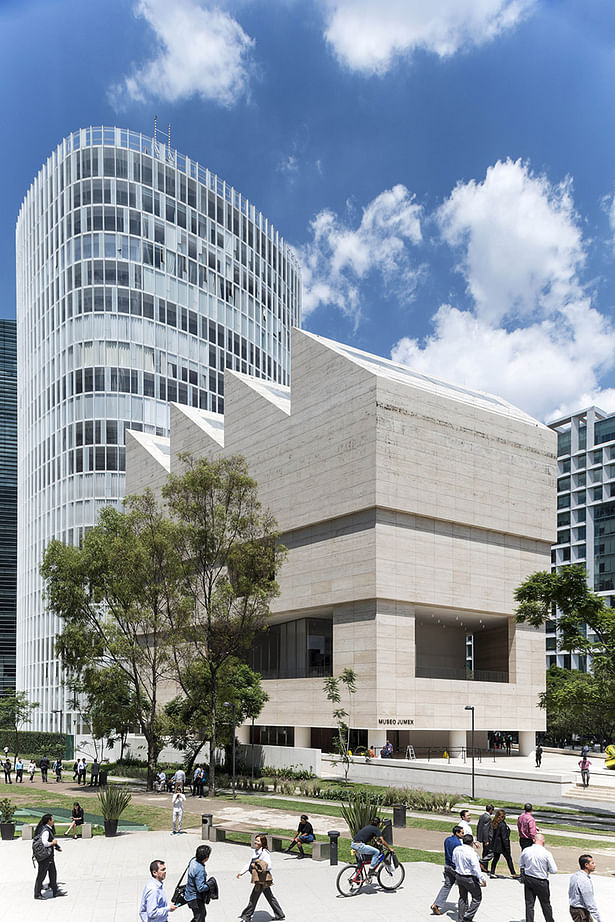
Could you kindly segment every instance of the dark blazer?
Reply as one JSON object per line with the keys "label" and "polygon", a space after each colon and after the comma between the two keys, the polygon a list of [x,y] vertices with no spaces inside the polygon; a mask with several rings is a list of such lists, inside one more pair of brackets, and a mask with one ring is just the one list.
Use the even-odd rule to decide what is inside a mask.
{"label": "dark blazer", "polygon": [[510,828],[506,822],[502,821],[494,831],[492,828],[491,848],[494,853],[505,854],[510,854]]}

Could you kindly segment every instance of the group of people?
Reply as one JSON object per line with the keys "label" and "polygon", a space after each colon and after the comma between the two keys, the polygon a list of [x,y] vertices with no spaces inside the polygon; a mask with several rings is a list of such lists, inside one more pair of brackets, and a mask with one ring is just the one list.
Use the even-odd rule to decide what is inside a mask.
{"label": "group of people", "polygon": [[[272,891],[273,884],[271,855],[267,847],[267,837],[265,833],[255,836],[254,846],[249,860],[237,874],[237,879],[249,872],[253,886],[248,902],[240,916],[241,922],[250,922],[256,909],[260,897],[264,896],[270,906],[276,920],[285,920],[285,914]],[[205,866],[211,855],[211,847],[205,843],[197,847],[196,851],[180,881],[187,875],[183,901],[191,908],[193,915],[192,922],[205,922],[208,901],[218,898],[218,886],[215,878],[207,876]],[[170,913],[175,911],[179,905],[168,899],[163,887],[167,872],[166,863],[159,858],[150,863],[150,878],[144,888],[139,907],[139,917],[142,922],[167,922]]]}
{"label": "group of people", "polygon": [[[174,792],[179,790],[183,793],[186,787],[186,774],[183,768],[178,768],[172,775],[168,775],[162,768],[156,774],[153,785],[154,791],[159,793],[168,792]],[[207,778],[205,766],[198,766],[194,768],[191,786],[191,792],[192,796],[204,797],[205,793],[205,789],[207,785]]]}
{"label": "group of people", "polygon": [[489,732],[488,737],[488,743],[489,749],[500,751],[505,749],[507,755],[511,755],[513,740],[513,736],[511,733],[493,732]]}
{"label": "group of people", "polygon": [[[526,922],[534,922],[535,901],[539,901],[546,922],[554,922],[550,898],[549,875],[557,873],[557,867],[552,854],[545,847],[545,837],[538,831],[531,803],[526,803],[516,822],[521,850],[519,862],[520,873],[515,872],[510,849],[510,828],[506,823],[505,810],[495,810],[493,804],[487,804],[477,823],[476,838],[472,833],[469,810],[461,810],[459,823],[453,827],[452,834],[444,840],[444,878],[442,886],[430,908],[433,915],[443,915],[450,889],[458,885],[458,922],[472,922],[482,901],[481,888],[486,886],[488,873],[491,878],[496,877],[495,871],[499,858],[503,855],[507,862],[512,878],[522,880],[524,887]],[[595,899],[590,875],[596,869],[592,855],[584,854],[579,857],[579,870],[570,877],[569,898],[570,912],[573,922],[601,922]],[[478,848],[483,851],[479,859]],[[491,860],[491,872],[487,871]]]}

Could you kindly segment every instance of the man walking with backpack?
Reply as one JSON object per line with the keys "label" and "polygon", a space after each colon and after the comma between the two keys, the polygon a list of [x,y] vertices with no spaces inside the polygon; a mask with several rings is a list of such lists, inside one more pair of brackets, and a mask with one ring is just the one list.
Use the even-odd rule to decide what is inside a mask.
{"label": "man walking with backpack", "polygon": [[38,862],[38,870],[34,888],[34,899],[38,900],[43,899],[42,892],[42,887],[45,876],[49,874],[49,883],[53,897],[61,897],[67,895],[66,891],[59,889],[57,882],[57,875],[54,857],[54,850],[62,851],[55,836],[54,820],[52,814],[45,814],[38,823],[32,842],[32,849],[33,861]]}

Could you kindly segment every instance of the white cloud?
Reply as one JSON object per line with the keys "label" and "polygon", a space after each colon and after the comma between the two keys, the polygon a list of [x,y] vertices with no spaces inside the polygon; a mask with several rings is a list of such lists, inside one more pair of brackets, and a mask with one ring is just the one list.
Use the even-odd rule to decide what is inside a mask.
{"label": "white cloud", "polygon": [[146,20],[156,36],[156,48],[154,57],[141,66],[135,66],[132,72],[110,90],[115,105],[121,106],[125,99],[140,102],[153,98],[174,102],[197,95],[206,100],[212,100],[226,106],[231,105],[246,92],[249,74],[249,54],[254,42],[228,13],[218,8],[205,6],[195,0],[139,0],[135,8],[135,15]]}
{"label": "white cloud", "polygon": [[423,49],[443,57],[450,56],[462,48],[487,42],[505,30],[515,26],[532,8],[535,0],[422,0],[387,0],[386,4],[377,0],[322,0],[326,9],[326,23],[325,36],[340,61],[349,68],[369,74],[386,72],[398,56],[410,54],[418,49]]}
{"label": "white cloud", "polygon": [[410,297],[416,283],[417,269],[411,265],[408,246],[421,242],[421,209],[405,186],[397,185],[374,198],[363,211],[359,225],[352,228],[350,217],[340,218],[330,210],[324,210],[315,217],[311,224],[312,240],[300,250],[304,287],[303,311],[306,316],[320,305],[331,304],[358,321],[361,309],[359,283],[374,271],[381,274],[385,286],[393,287],[404,298]]}
{"label": "white cloud", "polygon": [[608,411],[615,403],[613,391],[601,391],[600,376],[615,364],[615,332],[609,320],[594,308],[578,277],[586,254],[572,200],[571,183],[554,186],[543,176],[534,176],[526,165],[509,161],[491,166],[483,182],[459,184],[436,215],[445,241],[461,250],[460,270],[464,275],[473,306],[465,311],[449,304],[442,305],[432,319],[433,333],[423,341],[404,336],[391,350],[394,359],[442,378],[499,394],[538,417],[547,419],[594,401]]}

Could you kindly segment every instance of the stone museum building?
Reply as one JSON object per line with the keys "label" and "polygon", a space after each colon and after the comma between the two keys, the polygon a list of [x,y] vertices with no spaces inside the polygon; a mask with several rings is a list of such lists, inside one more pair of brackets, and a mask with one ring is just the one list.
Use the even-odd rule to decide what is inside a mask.
{"label": "stone museum building", "polygon": [[536,703],[544,684],[544,632],[514,622],[514,589],[532,572],[549,567],[556,516],[556,433],[498,397],[450,384],[375,356],[294,328],[292,335],[292,385],[259,379],[232,369],[226,372],[224,418],[205,407],[171,404],[170,439],[146,432],[127,433],[127,490],[131,493],[162,485],[169,471],[179,470],[178,452],[200,455],[244,454],[264,505],[276,515],[288,556],[280,571],[281,596],[273,602],[270,627],[254,644],[253,664],[262,674],[269,699],[253,728],[241,727],[240,741],[330,752],[335,721],[323,692],[323,677],[350,667],[357,673],[357,692],[349,703],[352,746],[381,746],[387,738],[402,755],[408,746],[458,749],[466,745],[470,706],[474,708],[477,747],[486,746],[488,730],[518,732],[521,753],[533,749],[536,730],[544,730],[544,715]]}

